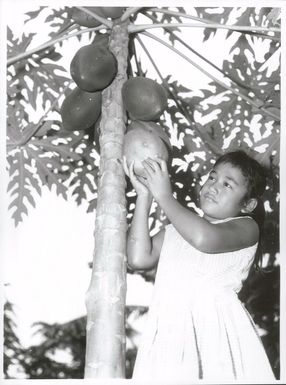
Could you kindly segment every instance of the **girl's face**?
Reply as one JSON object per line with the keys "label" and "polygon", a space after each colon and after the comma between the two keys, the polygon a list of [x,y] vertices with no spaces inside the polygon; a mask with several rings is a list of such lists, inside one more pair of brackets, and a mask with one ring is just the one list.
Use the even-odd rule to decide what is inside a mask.
{"label": "girl's face", "polygon": [[209,220],[222,219],[237,216],[245,206],[245,197],[247,193],[247,183],[245,178],[240,170],[229,163],[221,163],[211,171],[208,178],[201,189],[200,198],[200,206],[204,213],[204,217]]}

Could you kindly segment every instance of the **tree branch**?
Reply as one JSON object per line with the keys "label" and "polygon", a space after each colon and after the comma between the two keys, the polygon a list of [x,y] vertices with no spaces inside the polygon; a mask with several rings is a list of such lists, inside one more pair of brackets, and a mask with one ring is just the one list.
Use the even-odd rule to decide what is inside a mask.
{"label": "tree branch", "polygon": [[101,29],[106,27],[102,25],[97,27],[92,28],[88,28],[83,30],[78,31],[69,35],[67,34],[61,37],[59,37],[52,39],[45,43],[29,51],[21,53],[7,60],[7,67],[8,67],[18,61],[25,59],[30,56],[51,46],[51,45],[55,45],[57,43],[65,40],[78,35],[89,32],[96,31],[100,30]]}
{"label": "tree branch", "polygon": [[[160,27],[167,28],[165,27],[174,28],[192,27],[195,28],[209,28],[224,29],[238,31],[265,31],[265,30],[273,32],[281,32],[281,29],[279,28],[255,27],[257,26],[233,26],[218,24],[209,24],[205,25],[190,23],[161,23],[157,24],[153,24],[135,25],[129,25],[128,32],[130,33],[141,32],[139,31],[155,28],[162,28]],[[272,40],[272,37],[267,35],[267,38],[271,38]]]}
{"label": "tree branch", "polygon": [[230,91],[240,97],[244,100],[250,104],[262,113],[265,114],[270,117],[277,121],[280,121],[280,117],[268,110],[261,107],[260,104],[255,102],[250,98],[239,91],[235,89],[221,81],[197,64],[184,54],[161,39],[147,32],[143,32],[142,34],[159,42],[167,47],[182,57],[186,60],[196,68],[200,70],[201,72],[224,88]]}

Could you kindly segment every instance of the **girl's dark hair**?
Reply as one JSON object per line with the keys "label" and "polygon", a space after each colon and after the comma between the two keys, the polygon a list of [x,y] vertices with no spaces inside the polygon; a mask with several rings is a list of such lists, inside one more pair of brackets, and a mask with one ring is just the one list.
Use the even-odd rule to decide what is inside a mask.
{"label": "girl's dark hair", "polygon": [[263,227],[265,216],[265,210],[262,198],[266,188],[267,179],[267,175],[266,171],[262,165],[243,151],[239,150],[237,151],[229,152],[219,157],[215,163],[214,167],[220,164],[228,163],[240,170],[245,178],[247,183],[247,193],[245,197],[246,201],[252,198],[257,199],[257,205],[253,212],[249,214],[245,214],[243,215],[251,216],[257,223],[259,227],[259,243],[254,261],[254,265],[256,268],[261,264],[262,256]]}

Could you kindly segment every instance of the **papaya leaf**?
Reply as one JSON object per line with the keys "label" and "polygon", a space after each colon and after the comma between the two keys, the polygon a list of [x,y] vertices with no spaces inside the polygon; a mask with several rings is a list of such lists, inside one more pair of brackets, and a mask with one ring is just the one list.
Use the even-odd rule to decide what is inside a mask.
{"label": "papaya leaf", "polygon": [[[253,14],[254,8],[247,7],[244,12],[238,17],[236,21],[233,25],[238,25],[249,26],[251,25],[250,22],[251,15]],[[226,37],[227,38],[232,34],[235,32],[233,30],[229,30]],[[243,34],[242,36],[244,36]]]}
{"label": "papaya leaf", "polygon": [[25,24],[30,21],[34,19],[41,13],[43,9],[48,8],[45,6],[40,6],[38,10],[34,11],[26,12],[25,15],[29,16],[27,17],[29,18],[24,21]]}
{"label": "papaya leaf", "polygon": [[62,195],[64,199],[67,199],[67,187],[63,183],[67,177],[63,178],[63,176],[58,172],[61,166],[59,159],[51,157],[44,157],[38,149],[34,150],[32,146],[27,146],[27,151],[29,155],[33,158],[35,163],[35,167],[37,170],[37,174],[42,184],[47,186],[51,190],[53,186],[55,186],[57,195]]}
{"label": "papaya leaf", "polygon": [[72,150],[68,143],[57,143],[58,139],[58,138],[53,136],[49,136],[44,138],[31,140],[31,145],[36,146],[42,149],[42,151],[49,152],[50,152],[64,161],[75,160],[80,160],[81,156]]}
{"label": "papaya leaf", "polygon": [[96,183],[97,176],[98,170],[95,169],[91,170],[89,169],[88,165],[84,165],[77,171],[75,171],[75,175],[70,183],[70,187],[75,182],[75,187],[72,191],[72,196],[74,196],[77,204],[80,205],[83,201],[87,201],[90,196],[94,197],[97,190]]}
{"label": "papaya leaf", "polygon": [[30,33],[26,36],[23,32],[21,39],[19,38],[14,39],[13,33],[12,32],[8,26],[7,41],[7,57],[9,58],[25,52],[30,44],[33,38],[36,34],[34,33]]}
{"label": "papaya leaf", "polygon": [[90,213],[96,210],[97,204],[97,198],[95,198],[93,199],[88,202],[89,204],[87,211],[87,213]]}
{"label": "papaya leaf", "polygon": [[66,19],[66,15],[65,15],[68,9],[67,7],[63,7],[65,8],[55,9],[51,9],[51,13],[46,17],[45,22],[53,22],[57,19],[59,19],[65,21]]}
{"label": "papaya leaf", "polygon": [[[225,8],[220,8],[214,7],[210,8],[200,7],[196,7],[195,9],[199,17],[206,19],[214,23],[227,24],[227,21],[231,12],[232,12],[232,8],[229,7]],[[215,36],[217,32],[217,29],[211,28],[207,28],[205,29],[204,30],[204,37],[203,41],[206,41]]]}
{"label": "papaya leaf", "polygon": [[27,152],[23,149],[18,149],[12,157],[11,155],[7,157],[9,167],[8,168],[10,176],[10,182],[8,186],[8,191],[12,199],[11,203],[10,203],[8,208],[9,210],[14,209],[12,216],[15,222],[16,227],[23,219],[23,214],[28,214],[27,202],[35,208],[35,201],[33,196],[32,191],[40,191],[39,187],[39,183],[35,177],[32,166],[31,159],[27,156]]}
{"label": "papaya leaf", "polygon": [[266,20],[269,21],[269,24],[275,26],[280,25],[281,15],[281,8],[273,8],[272,10],[271,8],[267,14]]}
{"label": "papaya leaf", "polygon": [[26,88],[32,105],[34,109],[36,109],[40,94],[42,97],[42,106],[45,110],[47,102],[53,103],[55,99],[54,91],[58,95],[61,91],[64,82],[71,80],[65,76],[59,76],[55,71],[63,71],[65,72],[64,68],[56,64],[50,63],[45,63],[41,61],[40,65],[36,66],[30,63],[29,64],[29,70],[26,74],[32,82],[32,85],[29,87],[23,75],[20,79],[22,87]]}

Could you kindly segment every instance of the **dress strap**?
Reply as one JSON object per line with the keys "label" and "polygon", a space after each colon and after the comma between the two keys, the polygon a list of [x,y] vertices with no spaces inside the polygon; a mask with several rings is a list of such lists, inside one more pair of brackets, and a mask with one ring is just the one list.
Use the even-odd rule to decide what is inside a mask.
{"label": "dress strap", "polygon": [[251,216],[247,215],[243,215],[235,217],[230,217],[222,219],[220,219],[210,222],[215,224],[218,223],[222,223],[227,222],[233,220],[244,218],[252,219],[254,220]]}

